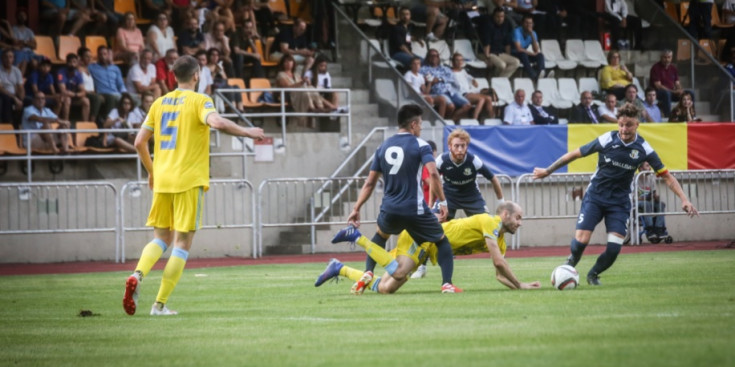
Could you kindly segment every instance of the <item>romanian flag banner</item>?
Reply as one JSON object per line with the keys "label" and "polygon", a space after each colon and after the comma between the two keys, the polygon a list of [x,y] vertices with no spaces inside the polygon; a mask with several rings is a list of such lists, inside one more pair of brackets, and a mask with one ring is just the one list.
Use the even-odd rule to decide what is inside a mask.
{"label": "romanian flag banner", "polygon": [[[444,130],[444,151],[448,151],[447,138],[453,129],[462,127],[471,135],[469,151],[482,159],[494,173],[505,174],[513,177],[532,172],[534,167],[547,167],[562,155],[592,141],[604,133],[617,129],[617,124],[573,124],[569,125],[519,126],[447,126]],[[702,123],[696,124],[674,123],[648,123],[639,125],[638,133],[653,147],[669,170],[730,169],[735,169],[735,123]],[[560,169],[556,172],[595,172],[598,154],[593,154],[587,157],[579,159]]]}

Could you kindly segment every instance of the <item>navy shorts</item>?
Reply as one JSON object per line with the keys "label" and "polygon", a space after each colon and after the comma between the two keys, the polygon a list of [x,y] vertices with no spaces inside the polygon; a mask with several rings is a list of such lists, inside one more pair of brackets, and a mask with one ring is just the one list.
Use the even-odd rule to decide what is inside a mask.
{"label": "navy shorts", "polygon": [[387,213],[382,209],[377,219],[378,228],[384,233],[396,235],[406,230],[416,243],[430,242],[435,243],[439,241],[444,235],[443,228],[434,214],[430,212],[420,215],[402,215]]}
{"label": "navy shorts", "polygon": [[603,204],[589,198],[592,195],[585,195],[581,207],[576,226],[576,230],[586,230],[593,231],[597,224],[604,218],[607,233],[614,232],[625,236],[627,229],[627,224],[630,214],[630,202],[627,200],[619,205]]}

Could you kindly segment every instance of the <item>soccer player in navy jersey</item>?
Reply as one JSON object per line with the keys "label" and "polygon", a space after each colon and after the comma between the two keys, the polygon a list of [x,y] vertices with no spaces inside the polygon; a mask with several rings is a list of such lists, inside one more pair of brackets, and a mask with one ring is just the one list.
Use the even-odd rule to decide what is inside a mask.
{"label": "soccer player in navy jersey", "polygon": [[630,197],[632,182],[637,168],[644,161],[649,163],[656,173],[682,201],[682,209],[691,217],[699,214],[685,194],[676,178],[671,175],[649,143],[637,134],[639,109],[633,105],[627,103],[618,109],[618,130],[606,133],[582,147],[565,154],[547,168],[534,168],[534,178],[541,179],[549,175],[559,168],[577,159],[598,152],[598,165],[583,199],[577,222],[575,235],[571,242],[571,254],[567,260],[568,265],[576,266],[589,242],[595,226],[604,218],[608,236],[607,248],[598,258],[595,264],[588,273],[587,280],[590,285],[600,286],[599,275],[613,264],[623,245],[630,209]]}
{"label": "soccer player in navy jersey", "polygon": [[[356,294],[362,294],[366,285],[373,279],[373,270],[377,261],[382,264],[387,264],[386,270],[394,280],[403,281],[414,267],[398,263],[385,249],[385,243],[391,234],[399,234],[405,229],[417,243],[435,242],[438,252],[438,262],[441,268],[443,281],[441,289],[442,293],[457,293],[463,291],[452,284],[453,262],[453,255],[451,247],[437,218],[431,211],[424,200],[421,185],[421,176],[423,165],[429,170],[431,191],[437,199],[441,218],[445,218],[447,213],[447,205],[439,176],[431,149],[427,142],[419,138],[421,130],[422,110],[418,105],[410,104],[400,108],[398,114],[398,133],[385,141],[375,153],[368,177],[359,194],[358,199],[348,219],[349,226],[339,232],[331,242],[354,242],[365,249],[369,256],[366,261],[366,271],[363,276],[353,287],[352,292]],[[357,230],[360,223],[360,208],[368,200],[381,176],[384,178],[384,195],[377,221],[377,231],[371,241]],[[373,282],[373,287],[378,287],[379,281]]]}

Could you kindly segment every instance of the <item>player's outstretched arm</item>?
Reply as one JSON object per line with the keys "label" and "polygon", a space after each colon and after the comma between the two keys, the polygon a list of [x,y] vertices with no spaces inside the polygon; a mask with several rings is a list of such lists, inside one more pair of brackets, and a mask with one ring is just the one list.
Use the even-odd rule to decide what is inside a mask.
{"label": "player's outstretched arm", "polygon": [[370,197],[381,175],[380,172],[371,170],[358,196],[358,198],[348,218],[348,223],[354,226],[359,228],[360,224],[360,215],[359,211],[362,206]]}
{"label": "player's outstretched arm", "polygon": [[264,138],[264,133],[262,128],[247,128],[239,125],[232,121],[221,116],[216,111],[207,116],[207,124],[211,127],[229,134],[237,136],[248,137],[256,140],[260,140]]}
{"label": "player's outstretched arm", "polygon": [[540,288],[540,282],[537,281],[529,283],[520,282],[513,273],[509,265],[502,255],[496,241],[490,238],[486,238],[485,240],[491,257],[496,270],[496,278],[500,283],[505,285],[511,289],[531,289]]}
{"label": "player's outstretched arm", "polygon": [[567,153],[562,156],[556,161],[546,168],[542,168],[536,167],[533,172],[534,179],[540,179],[544,178],[548,176],[558,169],[583,156],[579,148],[578,148],[573,151]]}
{"label": "player's outstretched arm", "polygon": [[682,208],[690,217],[699,216],[697,209],[694,206],[689,200],[678,181],[675,177],[668,172],[666,172],[662,177],[669,188],[681,199],[682,203]]}

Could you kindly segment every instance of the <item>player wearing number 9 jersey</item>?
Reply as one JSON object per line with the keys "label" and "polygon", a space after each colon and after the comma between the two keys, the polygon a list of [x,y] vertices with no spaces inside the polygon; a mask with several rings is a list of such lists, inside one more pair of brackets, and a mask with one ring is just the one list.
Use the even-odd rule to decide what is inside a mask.
{"label": "player wearing number 9 jersey", "polygon": [[[199,66],[197,60],[189,56],[184,56],[175,61],[173,69],[179,88],[156,100],[150,110],[146,120],[136,138],[135,147],[149,176],[149,186],[153,191],[153,199],[147,225],[154,227],[154,239],[144,247],[134,273],[127,278],[123,302],[124,311],[132,316],[136,312],[139,284],[170,245],[174,247],[164,270],[158,294],[151,310],[151,315],[175,315],[165,305],[183,272],[195,231],[200,227],[204,193],[209,187],[209,127],[234,135],[259,139],[265,137],[261,128],[244,128],[218,114],[210,97],[193,92],[199,79]],[[151,158],[148,142],[152,136],[154,140],[155,163]]]}
{"label": "player wearing number 9 jersey", "polygon": [[[398,113],[399,132],[385,141],[375,153],[371,169],[352,212],[348,218],[349,226],[338,233],[332,243],[347,241],[355,242],[367,250],[365,279],[357,282],[353,288],[353,293],[360,294],[364,291],[364,286],[370,282],[376,262],[387,265],[386,270],[394,279],[403,280],[413,268],[397,261],[385,250],[385,243],[391,234],[398,234],[404,230],[419,242],[436,242],[438,253],[438,262],[441,267],[443,280],[442,291],[446,293],[462,291],[452,285],[453,260],[451,247],[438,221],[424,201],[421,186],[422,169],[425,164],[430,175],[431,189],[439,202],[442,217],[447,216],[446,202],[430,145],[420,138],[422,109],[416,105],[410,104],[402,107]],[[359,227],[360,209],[369,198],[382,174],[385,184],[384,195],[377,221],[378,230],[371,240],[361,235],[356,228]]]}

